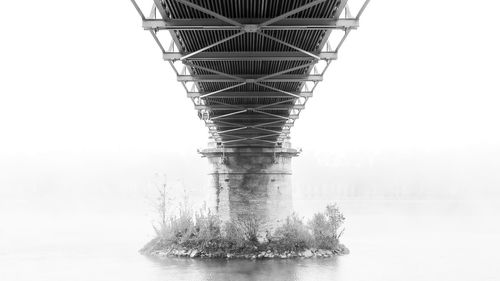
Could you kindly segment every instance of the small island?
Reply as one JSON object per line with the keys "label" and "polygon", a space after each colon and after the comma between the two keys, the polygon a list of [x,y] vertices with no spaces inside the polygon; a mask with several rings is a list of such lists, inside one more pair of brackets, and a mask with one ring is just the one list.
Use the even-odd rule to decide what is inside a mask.
{"label": "small island", "polygon": [[224,222],[215,214],[209,211],[201,211],[195,214],[183,207],[176,216],[167,217],[165,210],[165,201],[159,205],[160,215],[160,222],[153,226],[157,236],[143,247],[139,252],[145,255],[161,258],[167,257],[244,259],[301,258],[321,257],[323,258],[348,254],[349,250],[339,240],[344,230],[339,231],[345,219],[343,215],[335,204],[328,205],[324,212],[317,213],[306,223],[295,214],[288,217],[283,224],[270,231],[261,229],[260,223],[253,217],[242,217],[234,218]]}

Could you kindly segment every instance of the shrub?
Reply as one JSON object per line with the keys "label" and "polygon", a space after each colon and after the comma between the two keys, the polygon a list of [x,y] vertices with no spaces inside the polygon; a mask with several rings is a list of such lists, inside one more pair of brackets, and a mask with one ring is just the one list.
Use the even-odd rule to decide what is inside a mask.
{"label": "shrub", "polygon": [[218,244],[222,237],[221,231],[222,225],[220,218],[209,210],[206,215],[202,213],[196,215],[194,228],[193,237],[190,242],[203,249],[209,248],[214,246]]}
{"label": "shrub", "polygon": [[179,244],[183,244],[193,237],[195,233],[195,225],[193,220],[192,213],[186,209],[179,211],[179,216],[174,217],[170,217],[164,231],[165,236],[161,237],[169,241],[174,242]]}
{"label": "shrub", "polygon": [[245,232],[238,221],[234,220],[230,220],[230,221],[225,222],[223,229],[224,235],[223,234],[224,239],[228,241],[231,244],[232,248],[240,248],[244,247],[247,243]]}
{"label": "shrub", "polygon": [[[337,236],[337,232],[343,223],[345,219],[345,218],[341,212],[336,204],[328,204],[326,208],[325,214],[327,218],[328,222],[332,229],[333,233]],[[339,238],[341,234],[342,233],[339,233],[337,238]]]}
{"label": "shrub", "polygon": [[302,221],[296,214],[293,214],[287,218],[284,224],[276,229],[274,233],[274,237],[271,239],[271,243],[274,244],[277,249],[281,251],[299,251],[311,246],[312,242],[312,237],[308,230],[306,225]]}
{"label": "shrub", "polygon": [[327,205],[325,212],[321,213],[316,213],[308,224],[311,229],[314,240],[314,245],[319,248],[328,249],[335,249],[339,243],[339,239],[342,232],[338,233],[339,227],[344,223],[344,217],[335,204]]}
{"label": "shrub", "polygon": [[217,239],[221,237],[221,222],[220,218],[216,215],[212,214],[210,210],[206,215],[200,214],[196,216],[196,235],[198,239],[205,240],[210,240]]}
{"label": "shrub", "polygon": [[240,217],[236,219],[234,219],[235,222],[238,226],[245,240],[254,243],[258,243],[259,225],[259,220],[255,217],[247,216],[243,216],[245,217]]}

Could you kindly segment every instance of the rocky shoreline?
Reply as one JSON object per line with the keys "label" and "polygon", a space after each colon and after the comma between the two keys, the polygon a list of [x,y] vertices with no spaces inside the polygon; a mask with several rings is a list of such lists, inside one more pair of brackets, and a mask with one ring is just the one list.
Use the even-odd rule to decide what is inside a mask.
{"label": "rocky shoreline", "polygon": [[349,254],[349,249],[340,243],[337,248],[333,250],[329,250],[312,248],[301,251],[289,251],[279,252],[276,250],[269,249],[265,251],[259,251],[257,250],[251,253],[227,253],[223,251],[210,252],[208,253],[198,249],[178,248],[174,248],[174,247],[162,250],[157,250],[150,252],[146,252],[142,251],[143,254],[160,258],[174,257],[193,258],[214,258],[237,259],[279,259],[302,258],[326,258],[336,256],[346,255]]}

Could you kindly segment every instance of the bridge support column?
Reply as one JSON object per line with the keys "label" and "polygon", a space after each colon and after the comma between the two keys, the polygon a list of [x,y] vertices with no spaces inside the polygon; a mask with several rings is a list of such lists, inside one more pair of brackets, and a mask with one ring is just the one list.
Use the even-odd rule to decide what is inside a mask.
{"label": "bridge support column", "polygon": [[223,220],[248,217],[257,219],[260,231],[272,230],[293,212],[292,202],[291,165],[291,159],[298,154],[297,150],[289,148],[208,148],[200,152],[203,156],[207,157],[212,167],[210,188],[212,196],[209,206],[217,212]]}

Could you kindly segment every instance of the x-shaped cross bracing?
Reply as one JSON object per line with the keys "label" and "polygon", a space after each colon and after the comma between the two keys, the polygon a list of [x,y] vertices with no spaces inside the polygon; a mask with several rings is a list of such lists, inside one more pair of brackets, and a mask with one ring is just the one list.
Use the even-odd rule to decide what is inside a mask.
{"label": "x-shaped cross bracing", "polygon": [[[188,94],[199,111],[200,116],[206,123],[213,138],[223,144],[248,140],[260,141],[268,143],[278,144],[289,134],[289,130],[313,91],[332,60],[336,59],[338,51],[352,29],[356,29],[359,24],[359,19],[370,0],[366,0],[359,11],[356,17],[352,17],[347,5],[347,0],[342,0],[338,2],[337,10],[333,19],[293,19],[288,17],[330,0],[315,0],[270,19],[257,22],[245,22],[229,18],[187,0],[173,0],[213,17],[213,19],[199,19],[192,21],[170,19],[162,0],[155,0],[149,19],[145,17],[135,0],[131,0],[143,21],[143,27],[149,31],[160,48],[164,57],[171,65]],[[302,60],[310,62],[297,66],[288,68],[278,72],[261,76],[233,75],[195,64],[192,62],[213,60],[244,61],[257,60],[298,61]],[[249,57],[248,52],[230,53],[204,52],[210,49],[247,33],[254,33],[292,49],[296,51],[295,53],[288,52],[264,53],[256,54]],[[253,84],[290,97],[282,101],[256,106],[248,107],[224,103],[210,98],[248,84]],[[328,40],[323,40],[320,46],[320,52],[311,52],[269,34],[265,31],[272,30],[326,30],[326,39],[334,28],[344,30],[344,34],[336,47],[332,48]],[[175,52],[176,46],[180,51],[182,44],[176,39],[175,30],[232,30],[234,33],[213,43],[192,52]],[[259,123],[249,126],[223,121],[226,118],[247,112],[256,113],[278,119],[277,121]],[[230,136],[226,133],[244,130],[247,129],[258,129],[272,134],[249,137],[232,136],[237,139],[222,141],[221,135]],[[234,82],[235,84],[210,92],[201,92],[195,89],[202,89],[199,84],[204,82]],[[292,92],[265,84],[267,82],[300,82],[299,92]],[[234,112],[210,117],[210,105],[205,105],[208,98],[211,104],[219,104]],[[167,52],[156,34],[161,29],[170,30],[172,41]],[[287,104],[291,103],[288,117],[265,111],[276,109],[276,105]],[[285,121],[280,131],[267,129],[259,127]],[[225,130],[217,130],[217,126],[214,121],[228,125],[232,124],[236,128]],[[284,75],[288,72],[307,68],[304,75]],[[319,74],[315,65],[320,61],[327,61],[324,68]],[[196,69],[206,71],[214,75],[195,75]],[[175,65],[177,61],[183,62],[183,69],[180,74]],[[261,139],[267,137],[280,135],[277,141],[272,141]],[[162,20],[156,20],[156,10],[162,15]],[[340,19],[340,13],[345,10],[345,19]],[[188,89],[187,83],[193,83],[192,88]],[[326,43],[326,51],[322,50]],[[186,75],[186,68],[190,74]],[[308,81],[313,84],[308,86]]]}

